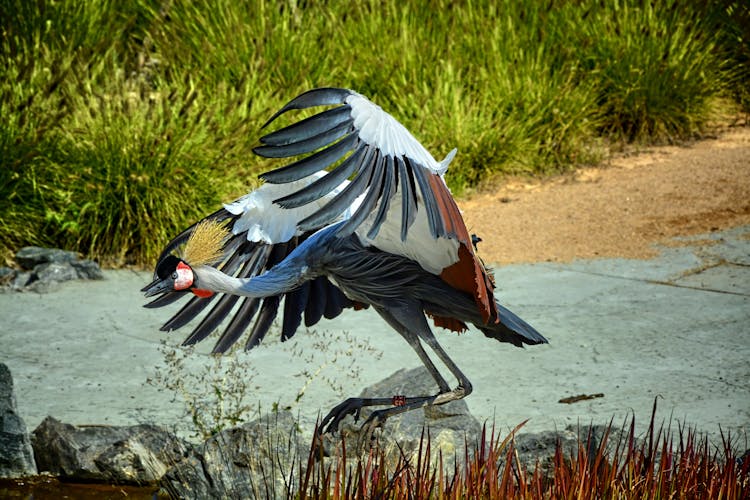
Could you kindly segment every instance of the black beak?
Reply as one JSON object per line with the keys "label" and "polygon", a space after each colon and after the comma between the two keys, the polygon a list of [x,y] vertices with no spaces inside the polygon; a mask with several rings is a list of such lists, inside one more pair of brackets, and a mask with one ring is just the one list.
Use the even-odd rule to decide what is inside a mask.
{"label": "black beak", "polygon": [[170,277],[163,280],[157,279],[152,282],[140,290],[145,293],[145,297],[151,297],[155,295],[171,291],[174,289],[174,280]]}

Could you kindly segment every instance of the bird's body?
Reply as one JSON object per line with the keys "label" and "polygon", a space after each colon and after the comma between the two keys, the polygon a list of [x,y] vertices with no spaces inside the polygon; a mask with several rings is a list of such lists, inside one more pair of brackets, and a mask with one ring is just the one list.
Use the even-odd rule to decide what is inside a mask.
{"label": "bird's body", "polygon": [[[163,327],[175,330],[197,316],[217,294],[224,294],[185,342],[194,343],[206,337],[235,309],[234,316],[213,350],[224,352],[254,322],[246,346],[250,348],[260,343],[284,298],[282,339],[292,336],[303,319],[309,327],[323,317],[332,318],[348,307],[372,307],[410,344],[435,379],[440,392],[399,400],[399,404],[372,414],[375,425],[394,413],[463,397],[471,391],[470,383],[439,345],[426,320],[429,315],[436,324],[458,332],[473,324],[489,337],[519,346],[547,342],[537,331],[494,300],[494,281],[474,252],[473,241],[442,177],[456,150],[438,163],[400,123],[361,95],[342,89],[317,89],[298,96],[268,121],[287,111],[321,105],[339,105],[265,136],[255,150],[258,155],[277,158],[306,155],[293,163],[260,176],[268,183],[208,217],[205,232],[200,224],[187,229],[167,246],[161,257],[154,283],[145,288],[148,296],[167,292],[149,305],[154,308],[172,301],[187,289],[204,298],[194,298]],[[231,234],[219,237],[222,257],[214,261],[190,262],[190,248],[196,233],[211,232],[211,225]],[[342,417],[370,405],[390,405],[390,398],[364,400],[354,398],[333,409],[323,422],[333,431]],[[427,344],[458,380],[458,387],[450,389],[422,345]],[[187,243],[184,260],[169,254],[183,243]]]}

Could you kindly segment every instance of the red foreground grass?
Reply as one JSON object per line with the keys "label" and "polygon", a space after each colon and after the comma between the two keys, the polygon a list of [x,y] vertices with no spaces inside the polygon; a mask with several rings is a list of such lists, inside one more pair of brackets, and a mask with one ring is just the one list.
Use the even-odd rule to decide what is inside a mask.
{"label": "red foreground grass", "polygon": [[579,443],[577,453],[565,454],[559,445],[550,468],[545,470],[537,464],[531,471],[521,463],[514,447],[513,432],[501,441],[492,430],[488,437],[483,430],[484,447],[475,450],[473,457],[450,475],[443,472],[441,456],[436,464],[430,462],[429,443],[420,450],[415,464],[402,457],[395,466],[386,466],[384,453],[371,452],[366,459],[348,467],[344,458],[334,466],[326,466],[310,457],[297,497],[303,499],[363,499],[384,498],[425,499],[429,498],[450,499],[480,498],[485,499],[590,499],[613,498],[666,499],[750,499],[750,453],[736,458],[729,436],[723,437],[723,447],[714,450],[706,437],[701,437],[693,430],[680,427],[674,438],[670,428],[655,427],[653,416],[645,439],[636,439],[634,421],[630,422],[627,432],[620,433],[616,443],[610,443],[612,425],[598,443],[594,443],[591,436]]}

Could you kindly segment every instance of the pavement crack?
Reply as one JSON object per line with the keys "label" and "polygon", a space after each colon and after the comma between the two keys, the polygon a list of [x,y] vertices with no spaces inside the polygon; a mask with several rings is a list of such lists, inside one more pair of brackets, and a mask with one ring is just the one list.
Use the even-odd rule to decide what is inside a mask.
{"label": "pavement crack", "polygon": [[748,385],[744,384],[741,384],[730,381],[725,378],[721,377],[707,377],[708,380],[711,380],[717,383],[725,385],[735,389],[746,390]]}
{"label": "pavement crack", "polygon": [[746,297],[750,297],[750,294],[739,292],[709,288],[688,285],[678,284],[670,281],[652,280],[644,280],[644,282],[651,284],[669,286],[679,288],[689,289],[694,290],[713,293],[717,293],[740,296]]}
{"label": "pavement crack", "polygon": [[[568,269],[568,271],[589,275],[622,280],[642,283],[654,285],[670,286],[672,287],[689,289],[713,293],[717,293],[741,296],[746,297],[750,297],[750,294],[710,288],[679,284],[669,280],[659,280],[639,278],[615,275],[611,274],[591,271],[587,271],[576,269]],[[685,277],[682,273],[677,279],[681,279]],[[710,266],[701,270],[704,270],[715,266]]]}

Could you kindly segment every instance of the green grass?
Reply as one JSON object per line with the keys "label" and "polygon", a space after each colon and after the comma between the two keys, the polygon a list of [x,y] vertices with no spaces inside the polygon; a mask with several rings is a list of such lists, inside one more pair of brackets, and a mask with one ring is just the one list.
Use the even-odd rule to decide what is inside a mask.
{"label": "green grass", "polygon": [[344,86],[368,95],[410,128],[438,159],[457,146],[460,153],[447,176],[455,193],[504,173],[548,174],[601,159],[611,143],[680,141],[700,134],[727,102],[749,111],[750,9],[739,1],[714,2],[710,7],[671,0],[655,3],[640,1],[426,2],[332,1],[324,2],[101,0],[91,2],[0,0],[0,124],[0,254],[6,258],[21,246],[31,244],[67,247],[109,263],[148,263],[176,231],[255,185],[255,174],[269,166],[250,152],[267,117],[293,96],[314,86]]}
{"label": "green grass", "polygon": [[674,141],[699,132],[711,118],[712,100],[725,88],[720,69],[724,61],[717,57],[718,41],[712,25],[702,12],[679,9],[677,1],[636,6],[624,2],[608,11],[592,11],[582,31],[575,33],[575,43],[582,47],[583,64],[597,80],[598,102],[603,119],[602,131],[605,135],[630,141]]}
{"label": "green grass", "polygon": [[246,116],[238,110],[246,109],[244,96],[230,89],[216,90],[210,96],[201,92],[199,83],[188,82],[183,89],[167,93],[134,88],[124,76],[113,75],[111,91],[103,95],[82,91],[77,112],[70,117],[70,126],[62,134],[65,146],[58,163],[66,173],[62,182],[67,188],[68,200],[54,216],[67,223],[65,237],[83,251],[98,257],[110,257],[121,263],[134,254],[154,255],[160,251],[160,245],[181,230],[186,220],[196,220],[226,195],[225,190],[232,185],[225,177],[243,173],[250,143],[248,137],[251,129]]}

